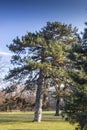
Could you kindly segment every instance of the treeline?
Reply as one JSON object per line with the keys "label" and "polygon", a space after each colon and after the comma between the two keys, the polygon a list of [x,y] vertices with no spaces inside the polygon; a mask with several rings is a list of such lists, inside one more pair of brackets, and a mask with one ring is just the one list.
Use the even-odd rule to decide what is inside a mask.
{"label": "treeline", "polygon": [[[21,90],[25,87],[21,86],[23,87],[15,86],[15,89],[16,87],[15,91],[11,91],[11,89],[14,87],[12,86],[9,88],[8,86],[5,90],[0,92],[0,111],[5,111],[9,112],[16,111],[34,111],[35,109],[35,102],[36,90]],[[51,91],[47,90],[49,91],[46,93],[44,93],[43,102],[43,107],[42,105],[43,110],[47,111],[51,110],[55,110],[56,102],[56,100],[53,96],[52,98],[53,90]]]}

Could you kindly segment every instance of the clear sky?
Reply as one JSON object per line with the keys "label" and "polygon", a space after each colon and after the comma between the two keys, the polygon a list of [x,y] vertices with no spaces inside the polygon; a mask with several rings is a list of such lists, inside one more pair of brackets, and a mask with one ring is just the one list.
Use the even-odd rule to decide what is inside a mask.
{"label": "clear sky", "polygon": [[77,26],[79,29],[79,31],[83,31],[84,26],[84,22],[87,21],[87,0],[0,0],[0,56],[1,54],[5,56],[6,56],[8,51],[8,49],[6,46],[6,44],[10,44],[15,37],[18,36],[20,37],[30,31],[35,32],[33,31],[39,30],[45,25],[47,21],[57,21],[68,24],[72,24],[73,26]]}

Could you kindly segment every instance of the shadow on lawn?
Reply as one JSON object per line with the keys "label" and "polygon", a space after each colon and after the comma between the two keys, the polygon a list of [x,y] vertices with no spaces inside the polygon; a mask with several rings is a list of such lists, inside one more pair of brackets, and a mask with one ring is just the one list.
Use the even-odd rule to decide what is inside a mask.
{"label": "shadow on lawn", "polygon": [[[4,124],[5,125],[6,123],[6,126],[8,122],[8,124],[21,123],[32,123],[33,121],[34,120],[29,120],[31,119],[27,120],[26,119],[24,120],[19,120],[13,119],[15,120],[7,119],[0,119],[0,124]],[[59,119],[58,118],[56,119],[51,120],[53,119],[43,119],[42,122],[65,122],[65,120]],[[12,129],[15,130],[17,129]],[[18,128],[17,130],[19,130]],[[29,128],[29,130],[30,130],[30,129]]]}
{"label": "shadow on lawn", "polygon": [[35,129],[7,129],[10,130],[47,130],[45,129],[37,129],[33,128]]}
{"label": "shadow on lawn", "polygon": [[3,114],[4,115],[0,115],[0,124],[3,123],[1,124],[12,123],[10,124],[15,123],[26,123],[29,122],[27,123],[32,122],[33,118],[33,116],[23,115],[17,115],[19,114],[15,115]]}
{"label": "shadow on lawn", "polygon": [[[7,129],[10,130],[29,130],[29,129]],[[35,129],[31,129],[30,130],[34,130]]]}
{"label": "shadow on lawn", "polygon": [[[19,120],[13,119],[15,120],[7,119],[0,119],[0,124],[4,124],[5,125],[6,123],[6,126],[8,122],[8,124],[21,123],[31,123],[33,121],[31,120],[32,121],[28,120],[27,121],[25,120]],[[14,130],[16,130],[15,128]]]}

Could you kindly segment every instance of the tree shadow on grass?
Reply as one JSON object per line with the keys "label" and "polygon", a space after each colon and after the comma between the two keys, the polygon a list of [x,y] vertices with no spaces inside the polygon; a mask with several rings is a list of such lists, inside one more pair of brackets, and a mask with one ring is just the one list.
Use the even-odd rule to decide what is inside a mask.
{"label": "tree shadow on grass", "polygon": [[7,129],[10,130],[47,130],[45,129],[37,129],[33,128],[35,129]]}
{"label": "tree shadow on grass", "polygon": [[7,129],[10,130],[35,130],[33,129]]}
{"label": "tree shadow on grass", "polygon": [[44,115],[42,121],[49,122],[65,122],[65,120],[63,120],[61,116],[53,116],[55,115],[51,116]]}
{"label": "tree shadow on grass", "polygon": [[17,123],[31,123],[32,121],[33,120],[29,121],[31,120],[19,120],[13,119],[15,120],[11,119],[13,120],[9,119],[0,119],[0,124],[4,124],[4,125]]}

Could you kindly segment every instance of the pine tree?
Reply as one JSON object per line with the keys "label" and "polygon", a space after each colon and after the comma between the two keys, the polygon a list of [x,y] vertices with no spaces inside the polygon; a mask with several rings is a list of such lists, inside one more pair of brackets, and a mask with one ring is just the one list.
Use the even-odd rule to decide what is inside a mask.
{"label": "pine tree", "polygon": [[45,80],[48,79],[53,80],[53,77],[57,78],[58,76],[62,77],[64,76],[62,70],[66,60],[65,59],[66,55],[64,55],[68,53],[68,47],[70,47],[70,44],[74,43],[76,40],[75,34],[75,30],[74,28],[73,30],[71,25],[62,24],[58,22],[51,22],[53,23],[48,22],[46,26],[42,28],[42,30],[38,32],[34,33],[28,32],[30,33],[28,33],[20,39],[18,37],[12,41],[14,42],[8,46],[9,50],[13,52],[14,54],[11,60],[11,63],[17,66],[12,69],[12,71],[11,69],[6,79],[15,80],[19,82],[19,83],[23,83],[27,85],[30,85],[35,82],[37,83],[36,101],[35,110],[34,121],[40,122],[42,117],[42,108],[43,92]]}
{"label": "pine tree", "polygon": [[76,43],[78,44],[74,45],[69,56],[71,64],[71,70],[69,70],[69,74],[72,80],[72,83],[71,88],[69,93],[71,94],[65,99],[65,108],[64,108],[66,113],[67,113],[69,120],[72,123],[78,123],[78,129],[82,130],[86,130],[87,128],[87,53],[86,46],[84,46],[86,43],[87,39],[86,35],[87,37],[87,29],[85,29],[85,30],[82,41],[84,42],[82,44]]}

